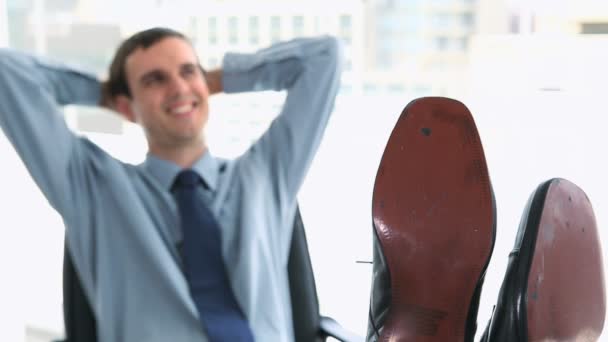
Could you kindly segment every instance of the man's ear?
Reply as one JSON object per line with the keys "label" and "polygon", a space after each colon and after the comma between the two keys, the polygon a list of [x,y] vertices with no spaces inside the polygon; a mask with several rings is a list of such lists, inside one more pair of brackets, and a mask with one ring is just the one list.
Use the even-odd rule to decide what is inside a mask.
{"label": "man's ear", "polygon": [[124,95],[117,95],[114,100],[114,106],[115,110],[121,114],[124,118],[133,123],[137,123],[137,119],[133,111],[131,106],[131,102],[130,98]]}

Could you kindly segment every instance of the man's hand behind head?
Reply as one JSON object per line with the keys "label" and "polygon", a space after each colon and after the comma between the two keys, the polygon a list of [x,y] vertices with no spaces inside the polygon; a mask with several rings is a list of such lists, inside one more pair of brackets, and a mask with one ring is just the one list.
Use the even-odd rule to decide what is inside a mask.
{"label": "man's hand behind head", "polygon": [[209,95],[217,94],[223,92],[222,69],[215,69],[213,70],[207,71],[204,73],[206,82],[209,90]]}

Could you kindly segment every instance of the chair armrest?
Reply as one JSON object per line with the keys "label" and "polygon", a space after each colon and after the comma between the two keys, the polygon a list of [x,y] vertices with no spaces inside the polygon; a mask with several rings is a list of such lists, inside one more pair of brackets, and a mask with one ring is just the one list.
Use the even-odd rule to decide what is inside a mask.
{"label": "chair armrest", "polygon": [[357,335],[349,331],[344,328],[337,322],[333,319],[325,316],[321,316],[320,323],[321,334],[325,337],[332,337],[340,341],[345,342],[364,342],[364,338]]}

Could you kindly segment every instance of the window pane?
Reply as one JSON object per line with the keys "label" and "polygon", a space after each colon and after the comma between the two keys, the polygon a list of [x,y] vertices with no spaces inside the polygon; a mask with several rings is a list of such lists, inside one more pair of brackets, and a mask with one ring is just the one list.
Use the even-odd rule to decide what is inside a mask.
{"label": "window pane", "polygon": [[296,16],[294,17],[293,18],[293,33],[296,37],[304,35],[304,17],[302,16]]}
{"label": "window pane", "polygon": [[228,22],[229,38],[229,43],[233,45],[237,44],[238,42],[238,18],[236,17],[230,17]]}
{"label": "window pane", "polygon": [[276,42],[280,40],[281,40],[281,18],[277,16],[272,16],[270,19],[270,38],[271,42]]}
{"label": "window pane", "polygon": [[255,16],[257,17],[250,17],[249,20],[249,43],[253,45],[257,45],[259,42],[259,17]]}

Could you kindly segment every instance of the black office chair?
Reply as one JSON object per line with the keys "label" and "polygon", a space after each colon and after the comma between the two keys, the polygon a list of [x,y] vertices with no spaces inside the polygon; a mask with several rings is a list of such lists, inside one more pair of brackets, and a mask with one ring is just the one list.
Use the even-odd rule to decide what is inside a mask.
{"label": "black office chair", "polygon": [[[314,276],[310,260],[305,232],[301,216],[298,208],[295,216],[292,240],[288,265],[288,269],[293,317],[294,334],[296,342],[324,342],[329,336],[344,342],[363,341],[363,338],[355,335],[341,327],[335,320],[320,315]],[[65,330],[66,339],[62,342],[97,342],[97,336],[95,319],[71,259],[69,248],[66,240],[64,255],[63,284]]]}

